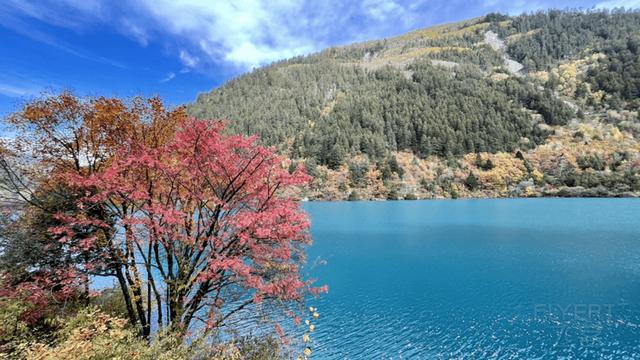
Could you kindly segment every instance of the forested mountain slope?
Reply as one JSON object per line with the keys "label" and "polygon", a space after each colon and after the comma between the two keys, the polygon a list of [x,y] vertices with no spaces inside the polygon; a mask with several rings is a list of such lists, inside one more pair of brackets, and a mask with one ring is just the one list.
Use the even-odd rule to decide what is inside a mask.
{"label": "forested mountain slope", "polygon": [[[640,11],[553,11],[510,17],[498,14],[417,31],[393,38],[328,49],[313,55],[286,60],[236,78],[212,92],[200,95],[195,103],[188,106],[190,113],[198,117],[228,119],[231,132],[261,135],[262,142],[276,146],[296,162],[303,161],[317,178],[312,198],[356,198],[537,195],[565,193],[571,195],[630,195],[640,190],[638,175],[638,108],[640,101]],[[490,174],[495,170],[514,174]],[[547,166],[550,161],[558,166]]]}

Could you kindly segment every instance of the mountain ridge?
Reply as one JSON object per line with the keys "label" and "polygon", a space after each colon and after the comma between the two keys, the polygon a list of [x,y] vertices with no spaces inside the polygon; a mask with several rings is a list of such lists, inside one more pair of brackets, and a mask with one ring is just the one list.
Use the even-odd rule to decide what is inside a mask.
{"label": "mountain ridge", "polygon": [[[260,135],[265,144],[275,146],[295,163],[303,162],[317,178],[308,197],[316,199],[376,198],[480,197],[557,195],[562,190],[569,195],[635,195],[639,191],[635,163],[637,159],[639,64],[633,57],[640,43],[640,11],[548,11],[512,17],[497,14],[415,31],[394,37],[326,49],[314,54],[281,61],[241,76],[206,94],[200,94],[196,102],[188,106],[188,111],[197,117],[229,119],[230,132]],[[577,128],[589,126],[592,132],[609,132],[608,123],[631,140],[626,149],[619,149],[611,143],[608,150],[596,155],[588,148],[573,149],[566,166],[552,169],[532,161],[543,147],[561,138],[566,142],[573,141],[586,131]],[[522,175],[506,181],[483,177],[493,170],[480,163],[507,153],[525,169]],[[619,165],[612,148],[624,152],[625,171],[633,172],[624,181],[611,179]],[[580,166],[577,159],[598,156],[609,171]],[[409,155],[411,160],[396,171],[389,171],[390,164]],[[606,185],[585,179],[592,171],[612,184]],[[441,168],[434,175],[425,170],[434,166]]]}

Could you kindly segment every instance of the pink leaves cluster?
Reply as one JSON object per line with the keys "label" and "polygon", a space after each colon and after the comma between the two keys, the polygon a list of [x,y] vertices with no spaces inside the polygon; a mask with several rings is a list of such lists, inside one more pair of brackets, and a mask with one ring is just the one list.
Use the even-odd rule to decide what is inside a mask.
{"label": "pink leaves cluster", "polygon": [[35,323],[52,310],[51,304],[57,304],[76,299],[82,296],[82,287],[86,279],[84,275],[77,272],[73,267],[65,269],[59,269],[55,271],[42,271],[36,274],[28,281],[22,281],[17,284],[13,284],[12,280],[5,275],[0,280],[0,298],[9,299],[16,299],[29,306],[20,316],[21,320],[31,324]]}
{"label": "pink leaves cluster", "polygon": [[[169,322],[179,321],[185,328],[206,303],[210,307],[209,326],[221,326],[230,310],[225,304],[224,292],[227,287],[243,289],[247,303],[261,302],[265,299],[301,300],[308,291],[318,292],[324,288],[313,288],[301,278],[300,266],[304,258],[304,245],[309,244],[309,220],[296,201],[283,197],[282,193],[290,187],[306,185],[311,178],[300,168],[290,174],[283,168],[281,159],[270,149],[257,145],[255,137],[231,136],[223,134],[224,123],[191,119],[185,122],[172,141],[156,147],[134,142],[125,144],[107,167],[88,176],[70,174],[67,179],[73,187],[90,189],[81,206],[86,209],[98,203],[109,205],[117,226],[122,228],[120,241],[114,243],[124,255],[123,264],[140,260],[148,271],[143,282],[153,282],[154,288],[164,286],[168,289],[166,296],[158,291],[158,302],[161,298],[176,309],[169,309]],[[73,236],[73,226],[104,226],[99,222],[92,223],[90,219],[67,219],[68,227],[51,229],[66,238]]]}

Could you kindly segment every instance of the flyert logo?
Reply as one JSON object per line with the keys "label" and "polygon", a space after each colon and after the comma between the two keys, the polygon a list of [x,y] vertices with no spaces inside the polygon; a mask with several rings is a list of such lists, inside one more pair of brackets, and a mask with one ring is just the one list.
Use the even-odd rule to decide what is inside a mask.
{"label": "flyert logo", "polygon": [[600,347],[604,345],[603,339],[606,335],[607,331],[621,324],[620,320],[616,320],[616,313],[622,313],[627,304],[612,304],[583,303],[579,304],[534,304],[534,318],[537,322],[555,325],[557,332],[553,335],[555,338],[554,346],[560,346],[564,343],[570,344],[577,338],[583,347]]}

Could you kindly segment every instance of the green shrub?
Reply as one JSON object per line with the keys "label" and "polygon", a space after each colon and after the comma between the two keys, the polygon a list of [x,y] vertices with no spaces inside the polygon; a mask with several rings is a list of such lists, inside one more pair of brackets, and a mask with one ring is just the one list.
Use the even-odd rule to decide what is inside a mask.
{"label": "green shrub", "polygon": [[36,335],[31,326],[26,322],[22,320],[21,315],[29,309],[27,304],[15,299],[4,298],[0,300],[0,358],[2,358],[2,354],[10,354],[18,352],[22,344],[32,341]]}
{"label": "green shrub", "polygon": [[465,180],[465,185],[468,189],[473,191],[479,188],[480,187],[480,183],[477,177],[476,177],[471,171]]}
{"label": "green shrub", "polygon": [[361,185],[365,177],[365,176],[369,169],[369,165],[368,161],[354,161],[349,164],[349,175],[352,185],[355,186]]}
{"label": "green shrub", "polygon": [[603,171],[606,165],[604,161],[596,154],[586,155],[581,157],[577,159],[577,163],[580,169],[585,170],[590,168],[597,171]]}
{"label": "green shrub", "polygon": [[397,190],[395,189],[390,189],[387,194],[387,200],[397,200],[399,199],[399,195]]}
{"label": "green shrub", "polygon": [[418,200],[418,199],[416,195],[412,193],[409,193],[405,195],[404,200]]}

